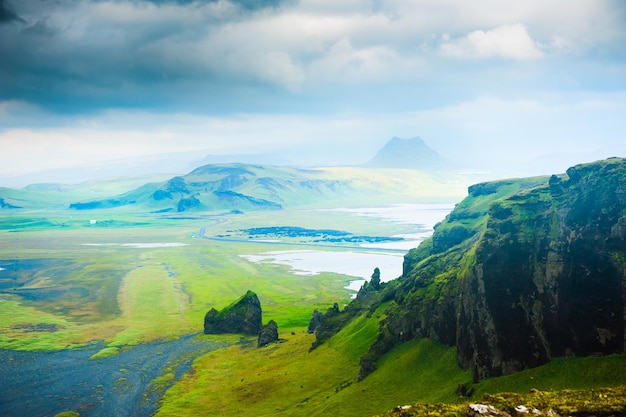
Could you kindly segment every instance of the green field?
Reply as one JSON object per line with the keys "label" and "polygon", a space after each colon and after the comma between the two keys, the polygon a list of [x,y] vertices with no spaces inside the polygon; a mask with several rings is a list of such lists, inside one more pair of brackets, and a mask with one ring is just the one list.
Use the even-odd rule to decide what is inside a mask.
{"label": "green field", "polygon": [[[256,226],[293,226],[345,230],[358,235],[386,236],[413,231],[413,227],[379,219],[366,218],[343,212],[296,209],[281,211],[279,217],[273,212],[252,212],[248,214],[210,214],[177,218],[141,216],[126,212],[105,211],[67,214],[48,218],[44,224],[36,212],[2,219],[3,228],[0,232],[0,264],[3,268],[0,310],[3,319],[0,323],[0,348],[24,350],[56,350],[84,345],[101,339],[110,347],[136,344],[158,339],[169,339],[202,330],[203,316],[212,307],[221,309],[250,289],[259,295],[264,310],[264,321],[276,320],[282,330],[298,329],[307,325],[313,310],[327,308],[334,302],[347,303],[351,294],[344,288],[351,278],[331,273],[323,273],[313,277],[294,275],[287,267],[249,262],[239,255],[290,249],[289,242],[299,244],[298,248],[317,248],[316,243],[296,238],[285,238],[281,244],[258,244],[241,239],[233,240],[200,239],[200,230],[208,238]],[[324,250],[342,250],[341,245],[335,245]]]}

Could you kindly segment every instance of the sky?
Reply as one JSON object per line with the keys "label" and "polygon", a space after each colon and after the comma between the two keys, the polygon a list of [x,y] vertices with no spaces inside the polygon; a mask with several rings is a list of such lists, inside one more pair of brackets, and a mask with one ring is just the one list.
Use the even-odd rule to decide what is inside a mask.
{"label": "sky", "polygon": [[102,165],[121,158],[139,158],[157,154],[207,155],[266,154],[291,165],[314,166],[357,164],[367,161],[392,137],[421,137],[430,147],[447,158],[481,170],[524,175],[563,172],[569,165],[626,154],[626,3],[620,0],[287,0],[0,0],[0,184],[10,178],[56,168]]}

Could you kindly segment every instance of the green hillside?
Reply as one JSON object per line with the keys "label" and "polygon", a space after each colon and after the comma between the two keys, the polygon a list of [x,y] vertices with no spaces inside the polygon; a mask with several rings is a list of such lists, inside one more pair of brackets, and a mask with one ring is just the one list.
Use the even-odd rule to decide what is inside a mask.
{"label": "green hillside", "polygon": [[451,173],[441,177],[414,170],[375,170],[352,168],[339,168],[301,169],[282,167],[236,164],[218,164],[203,166],[186,175],[171,178],[163,182],[145,184],[125,193],[104,198],[75,201],[69,207],[76,210],[87,210],[129,207],[154,213],[199,212],[221,210],[278,210],[288,207],[310,205],[327,206],[329,201],[343,204],[356,205],[365,204],[375,198],[381,199],[375,204],[413,201],[417,199],[439,198],[444,200],[461,196],[469,180],[462,176]]}

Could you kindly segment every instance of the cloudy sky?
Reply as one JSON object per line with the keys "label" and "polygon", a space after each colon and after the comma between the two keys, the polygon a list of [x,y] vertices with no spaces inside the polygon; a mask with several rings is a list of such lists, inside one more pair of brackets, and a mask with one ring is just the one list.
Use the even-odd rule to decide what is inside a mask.
{"label": "cloudy sky", "polygon": [[356,164],[368,160],[391,136],[422,137],[428,145],[449,159],[471,161],[473,166],[527,173],[560,172],[569,165],[610,156],[626,156],[626,2],[617,0],[196,0],[0,0],[0,179],[50,168],[95,164],[114,159],[164,153],[195,151],[199,154],[276,154],[291,164],[312,165]]}

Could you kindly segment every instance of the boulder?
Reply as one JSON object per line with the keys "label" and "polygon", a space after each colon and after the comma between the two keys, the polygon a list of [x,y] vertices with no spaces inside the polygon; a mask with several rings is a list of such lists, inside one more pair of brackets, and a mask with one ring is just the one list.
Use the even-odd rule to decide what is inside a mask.
{"label": "boulder", "polygon": [[277,341],[278,341],[278,328],[277,324],[274,320],[270,320],[267,324],[263,326],[259,334],[258,338],[258,342],[257,346],[260,347],[266,346]]}
{"label": "boulder", "polygon": [[245,295],[229,306],[220,311],[213,308],[205,315],[204,324],[204,334],[212,334],[237,333],[251,335],[258,335],[262,327],[262,311],[260,302],[256,294],[250,290]]}

